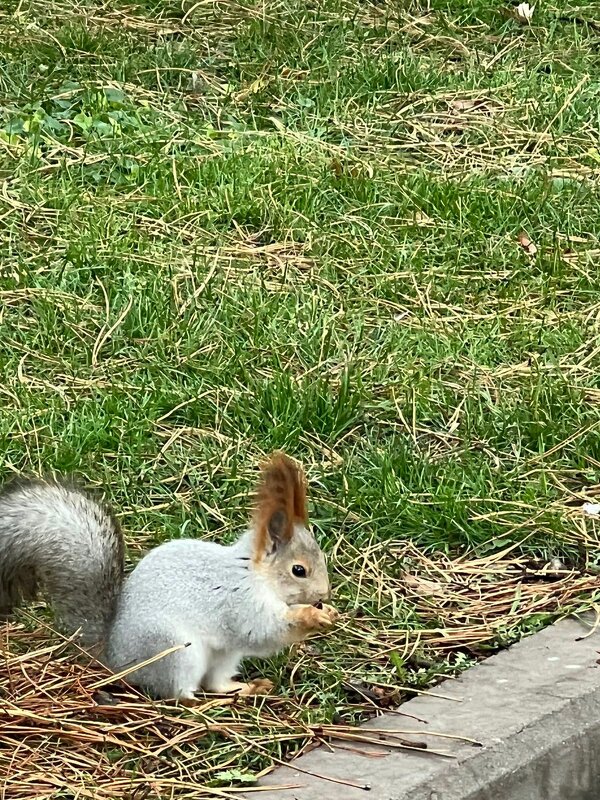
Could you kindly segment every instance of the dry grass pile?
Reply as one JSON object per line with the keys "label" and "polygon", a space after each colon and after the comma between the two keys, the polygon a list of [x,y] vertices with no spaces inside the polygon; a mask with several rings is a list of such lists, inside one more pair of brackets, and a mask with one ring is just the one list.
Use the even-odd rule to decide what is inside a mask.
{"label": "dry grass pile", "polygon": [[[205,696],[193,710],[150,701],[125,686],[116,686],[98,664],[78,654],[74,643],[60,639],[44,625],[33,628],[26,622],[7,624],[3,631],[0,675],[0,797],[21,800],[64,797],[126,799],[185,797],[233,797],[249,789],[264,770],[316,745],[360,749],[364,742],[376,742],[381,747],[429,749],[433,757],[444,757],[443,736],[438,749],[431,749],[411,733],[411,720],[398,715],[399,729],[384,739],[378,731],[364,732],[348,724],[392,706],[412,691],[423,691],[441,675],[427,670],[427,664],[447,663],[448,673],[517,638],[524,628],[566,613],[593,607],[600,588],[594,569],[567,568],[561,563],[542,564],[507,552],[484,558],[427,557],[408,543],[391,543],[366,550],[359,580],[372,595],[396,607],[386,627],[365,613],[346,613],[336,637],[338,660],[340,647],[353,654],[344,671],[324,640],[305,644],[292,653],[287,685],[279,688],[287,695],[249,699]],[[348,702],[336,705],[335,723],[325,722],[329,709],[319,719],[320,708],[328,702],[327,683],[334,680],[343,687]],[[318,673],[326,686],[311,693],[295,689],[297,671]]]}

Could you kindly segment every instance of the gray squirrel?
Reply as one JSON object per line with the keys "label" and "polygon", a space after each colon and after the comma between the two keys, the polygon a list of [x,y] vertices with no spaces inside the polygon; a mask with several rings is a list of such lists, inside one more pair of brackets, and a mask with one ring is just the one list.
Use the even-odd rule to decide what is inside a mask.
{"label": "gray squirrel", "polygon": [[60,628],[70,635],[79,632],[81,645],[98,649],[102,661],[115,672],[145,664],[127,675],[127,681],[160,698],[173,698],[192,705],[197,690],[219,693],[264,694],[272,688],[271,682],[261,678],[245,684],[233,680],[244,657],[269,655],[332,625],[340,615],[323,601],[329,598],[330,588],[325,558],[307,524],[305,477],[297,465],[284,453],[274,453],[262,469],[255,510],[250,526],[234,544],[228,546],[192,539],[171,540],[148,552],[125,579],[123,534],[111,512],[80,489],[59,481],[21,480],[0,492],[0,616],[42,592],[52,606]]}

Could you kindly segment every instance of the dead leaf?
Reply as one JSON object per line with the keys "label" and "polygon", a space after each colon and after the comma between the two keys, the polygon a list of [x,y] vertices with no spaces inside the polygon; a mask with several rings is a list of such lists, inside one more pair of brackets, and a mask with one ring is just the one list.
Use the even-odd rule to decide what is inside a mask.
{"label": "dead leaf", "polygon": [[384,688],[361,681],[355,682],[345,681],[344,684],[349,690],[357,694],[363,699],[369,700],[379,706],[385,708],[398,705],[400,701],[400,690],[392,687]]}
{"label": "dead leaf", "polygon": [[535,5],[531,6],[526,2],[521,2],[514,11],[514,16],[518,21],[526,23],[530,23],[535,9]]}
{"label": "dead leaf", "polygon": [[589,516],[600,516],[600,504],[596,503],[586,502],[582,504],[581,508],[584,513]]}
{"label": "dead leaf", "polygon": [[344,169],[342,163],[337,158],[333,158],[331,162],[330,166],[336,177],[339,178],[342,176]]}
{"label": "dead leaf", "polygon": [[[341,162],[339,159],[335,158],[331,161],[330,167],[337,178],[341,178],[343,175],[347,175],[353,178],[358,178],[361,174],[360,166],[355,165],[351,165]],[[372,177],[372,171],[368,169],[369,177]]]}
{"label": "dead leaf", "polygon": [[429,597],[441,594],[444,588],[441,583],[424,579],[409,573],[404,573],[402,577],[405,585],[420,596]]}
{"label": "dead leaf", "polygon": [[538,250],[537,246],[535,244],[523,230],[518,237],[518,242],[519,244],[528,256],[533,257],[537,254]]}
{"label": "dead leaf", "polygon": [[482,104],[482,100],[466,99],[457,99],[451,101],[450,105],[452,109],[458,112],[467,111],[476,108]]}

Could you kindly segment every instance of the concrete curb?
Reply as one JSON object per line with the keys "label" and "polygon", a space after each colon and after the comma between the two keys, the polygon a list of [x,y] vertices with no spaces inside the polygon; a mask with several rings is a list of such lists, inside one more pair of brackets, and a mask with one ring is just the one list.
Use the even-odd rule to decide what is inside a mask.
{"label": "concrete curb", "polygon": [[[593,631],[593,620],[565,620],[527,638],[467,671],[458,680],[447,680],[433,691],[456,699],[450,700],[425,695],[410,700],[397,710],[424,720],[423,724],[400,714],[388,713],[363,725],[361,731],[401,731],[404,739],[413,738],[405,733],[413,730],[430,748],[452,753],[453,759],[385,747],[385,741],[377,746],[349,742],[354,751],[321,747],[267,776],[260,786],[291,786],[299,787],[246,794],[247,800],[389,800],[600,800],[600,631]],[[481,746],[426,735],[428,731],[474,738]],[[319,776],[325,776],[371,787],[369,791],[336,783]]]}

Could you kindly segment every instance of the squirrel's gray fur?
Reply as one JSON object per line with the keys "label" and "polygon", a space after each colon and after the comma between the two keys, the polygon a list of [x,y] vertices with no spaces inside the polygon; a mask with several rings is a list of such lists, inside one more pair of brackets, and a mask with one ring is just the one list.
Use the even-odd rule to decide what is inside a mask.
{"label": "squirrel's gray fur", "polygon": [[109,510],[75,487],[52,480],[16,480],[0,492],[0,614],[5,615],[22,602],[33,599],[40,590],[50,599],[60,626],[69,633],[81,629],[81,642],[87,645],[101,642],[112,619],[123,579],[124,567],[124,544],[119,525]]}
{"label": "squirrel's gray fur", "polygon": [[[84,645],[102,645],[101,659],[117,672],[147,661],[172,648],[176,650],[128,674],[126,679],[158,696],[190,700],[200,687],[210,691],[256,693],[259,688],[232,681],[242,657],[272,654],[283,647],[333,623],[338,612],[318,603],[329,596],[329,584],[324,556],[305,524],[304,484],[294,463],[282,454],[274,457],[266,469],[253,526],[231,546],[189,539],[173,540],[152,550],[140,561],[123,585],[124,545],[119,525],[107,509],[79,489],[56,481],[21,481],[0,492],[0,613],[5,613],[40,590],[53,607],[61,628],[70,634],[79,630]],[[298,564],[306,572],[298,578]]]}

